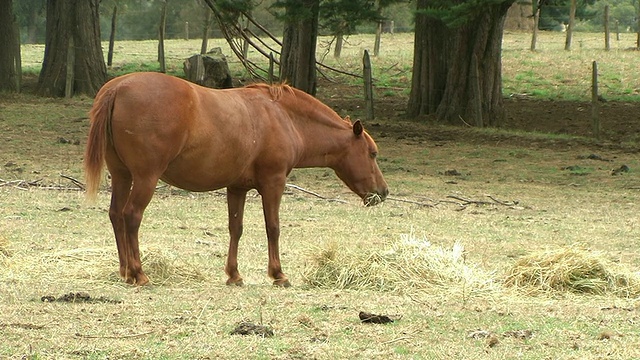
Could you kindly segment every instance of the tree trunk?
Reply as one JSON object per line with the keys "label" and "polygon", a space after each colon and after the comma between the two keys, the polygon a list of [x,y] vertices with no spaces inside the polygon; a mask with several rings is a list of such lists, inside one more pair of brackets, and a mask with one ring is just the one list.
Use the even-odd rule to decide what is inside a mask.
{"label": "tree trunk", "polygon": [[[503,105],[501,77],[501,50],[503,29],[506,12],[513,1],[507,1],[494,5],[487,5],[486,10],[481,12],[461,26],[451,29],[438,20],[426,18],[423,14],[416,17],[416,34],[414,60],[414,72],[408,110],[409,116],[434,115],[439,122],[454,124],[466,123],[471,125],[488,126],[500,126],[505,116]],[[426,7],[429,0],[418,0],[418,6]]]}
{"label": "tree trunk", "polygon": [[343,45],[344,35],[341,33],[339,33],[335,35],[335,40],[336,40],[335,44],[334,53],[334,58],[338,59],[341,57],[341,53]]}
{"label": "tree trunk", "polygon": [[19,92],[20,76],[20,46],[18,28],[12,8],[12,0],[2,0],[0,3],[0,43],[2,43],[2,51],[0,51],[0,91]]}
{"label": "tree trunk", "polygon": [[62,0],[48,0],[47,5],[47,25],[44,61],[40,74],[37,92],[42,95],[60,97],[65,95],[65,85],[67,74],[67,62],[70,40],[73,38],[75,56],[74,63],[73,93],[81,93],[94,96],[107,79],[107,73],[100,41],[99,14],[98,10],[99,0],[89,0],[74,2]]}
{"label": "tree trunk", "polygon": [[569,22],[568,26],[566,30],[565,49],[567,51],[571,49],[572,37],[575,24],[575,17],[577,6],[577,0],[571,0],[570,12],[569,17]]}
{"label": "tree trunk", "polygon": [[[443,96],[445,87],[448,62],[447,54],[449,45],[447,40],[450,30],[440,21],[417,12],[415,19],[415,33],[412,84],[407,114],[411,117],[416,117],[434,114]],[[418,0],[418,9],[425,8],[429,0]]]}
{"label": "tree trunk", "polygon": [[530,48],[531,51],[536,51],[537,39],[539,22],[540,12],[539,0],[534,0],[533,3],[533,13],[534,21],[533,30]]}
{"label": "tree trunk", "polygon": [[[310,17],[302,18],[289,18],[285,26],[283,36],[283,43],[280,62],[280,79],[291,85],[312,95],[316,94],[316,59],[315,55],[318,30],[319,0],[301,0],[305,8],[310,9]],[[288,15],[290,15],[288,8],[287,10]]]}

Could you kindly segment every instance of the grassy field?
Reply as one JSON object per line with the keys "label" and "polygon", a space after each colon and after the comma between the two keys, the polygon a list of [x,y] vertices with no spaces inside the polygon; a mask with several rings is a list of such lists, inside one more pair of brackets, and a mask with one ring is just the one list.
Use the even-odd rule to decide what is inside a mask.
{"label": "grassy field", "polygon": [[[564,51],[564,33],[552,32],[540,32],[537,43],[537,51],[530,52],[531,33],[509,32],[504,34],[503,47],[503,88],[505,95],[524,94],[541,99],[591,100],[592,61],[597,61],[599,69],[599,87],[601,95],[610,100],[637,101],[640,90],[640,83],[635,75],[640,65],[640,59],[635,50],[636,34],[620,33],[620,41],[611,36],[611,51],[604,51],[604,34],[574,32],[571,51]],[[382,96],[407,95],[410,87],[413,46],[413,33],[386,34],[382,37],[379,57],[372,58],[373,73]],[[132,71],[157,70],[157,41],[122,41],[115,44],[114,65],[109,74],[117,75]],[[331,39],[323,37],[319,38],[317,60],[331,66],[358,75],[362,73],[362,55],[365,49],[372,53],[373,41],[372,35],[353,35],[346,40],[340,60],[333,58]],[[201,40],[167,40],[165,46],[168,72],[183,75],[182,64],[185,59],[200,51]],[[24,71],[36,73],[40,70],[45,45],[24,45],[22,53]],[[241,79],[247,77],[225,41],[211,38],[208,48],[219,47],[229,56],[234,78]],[[259,52],[251,50],[248,59],[267,68],[266,60]],[[331,78],[360,83],[356,78],[346,77],[326,70],[322,72]],[[108,47],[106,42],[103,47],[105,54]]]}
{"label": "grassy field", "polygon": [[[130,287],[118,278],[117,254],[107,213],[109,195],[105,187],[96,204],[88,204],[72,179],[83,181],[81,164],[88,124],[89,98],[55,99],[1,94],[0,107],[0,359],[372,359],[627,359],[640,358],[639,220],[640,158],[632,148],[606,148],[582,139],[496,130],[461,129],[405,122],[395,118],[379,119],[368,127],[380,147],[380,166],[390,186],[392,200],[368,209],[328,169],[295,169],[288,182],[341,202],[325,200],[288,188],[281,210],[283,268],[294,286],[286,289],[272,287],[266,275],[266,240],[258,194],[249,195],[239,259],[245,287],[225,287],[224,263],[228,246],[224,192],[192,193],[162,186],[146,212],[141,231],[142,260],[153,284],[143,287]],[[620,77],[630,84],[636,60],[622,45],[608,53],[597,49],[597,39],[574,40],[575,51],[560,54],[561,44],[542,37],[539,52],[529,53],[527,34],[508,34],[505,40],[505,92],[509,79],[535,68],[537,76],[554,83],[554,71],[580,84],[562,65],[537,73],[546,58],[580,64],[587,75],[592,59],[621,59]],[[384,52],[376,71],[380,80],[388,79],[386,91],[402,94],[410,78],[410,48],[405,51]],[[128,69],[153,68],[153,42],[119,46],[113,74]],[[339,65],[356,71],[365,40],[352,39]],[[178,73],[184,53],[199,48],[199,42],[170,42],[171,68]],[[271,327],[274,336],[230,334],[243,320]],[[388,325],[360,323],[359,311],[387,315],[397,321]],[[28,53],[37,46],[25,47],[26,68],[39,66]],[[526,79],[514,82],[514,93],[525,93]],[[394,43],[410,44],[411,38],[395,34]],[[631,170],[616,176],[611,171],[625,165]],[[558,96],[550,85],[546,96]],[[353,93],[360,92],[354,80]]]}

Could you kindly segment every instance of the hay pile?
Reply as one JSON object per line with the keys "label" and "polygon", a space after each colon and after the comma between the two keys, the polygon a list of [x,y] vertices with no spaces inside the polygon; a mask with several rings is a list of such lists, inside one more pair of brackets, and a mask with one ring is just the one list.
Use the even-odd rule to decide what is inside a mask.
{"label": "hay pile", "polygon": [[193,264],[184,262],[178,258],[176,252],[172,252],[168,249],[148,249],[141,254],[142,267],[144,271],[149,277],[152,283],[160,285],[170,283],[179,283],[195,281],[203,281],[207,279],[205,275]]}
{"label": "hay pile", "polygon": [[[120,282],[118,256],[113,246],[96,248],[82,248],[60,251],[53,253],[45,254],[38,263],[43,266],[42,273],[46,273],[52,276],[61,276],[76,277],[87,280]],[[195,265],[187,263],[179,259],[177,255],[167,249],[157,249],[151,248],[141,250],[141,258],[143,269],[149,277],[151,282],[159,285],[180,283],[205,280],[206,278]],[[48,269],[55,269],[64,271],[65,275],[57,274]]]}
{"label": "hay pile", "polygon": [[550,251],[538,252],[521,258],[508,270],[505,285],[512,287],[516,287],[534,292],[542,292],[555,291],[602,295],[609,294],[626,297],[640,296],[640,275],[618,269],[611,262],[596,254],[573,248],[563,248]]}
{"label": "hay pile", "polygon": [[403,236],[384,252],[377,252],[373,249],[359,250],[345,247],[340,249],[337,244],[333,243],[311,255],[311,260],[304,273],[306,283],[314,287],[348,289],[391,291],[403,292],[419,289],[431,289],[435,287],[450,290],[461,289],[466,292],[493,290],[495,284],[491,275],[476,267],[465,264],[464,249],[458,242],[449,250],[433,245],[425,239],[418,239],[411,233]]}

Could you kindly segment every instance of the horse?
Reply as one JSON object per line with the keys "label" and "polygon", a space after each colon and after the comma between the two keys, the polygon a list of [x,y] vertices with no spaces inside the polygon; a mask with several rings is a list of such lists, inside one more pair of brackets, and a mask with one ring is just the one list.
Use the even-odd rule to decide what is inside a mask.
{"label": "horse", "polygon": [[243,285],[237,260],[238,243],[243,231],[243,214],[247,192],[254,188],[261,196],[268,246],[268,274],[277,286],[291,286],[282,270],[279,255],[279,210],[288,175],[293,168],[328,167],[368,206],[383,202],[388,194],[388,186],[377,164],[378,147],[359,120],[352,123],[348,117],[343,119],[331,108],[309,94],[284,84],[254,84],[239,88],[225,89],[210,89],[162,73],[144,72],[125,75],[110,80],[98,91],[89,114],[91,123],[84,158],[87,197],[91,201],[96,199],[105,162],[111,177],[111,196],[109,215],[115,237],[119,258],[119,274],[128,284],[145,285],[150,281],[142,268],[139,249],[139,230],[144,212],[151,200],[159,180],[176,187],[195,192],[202,192],[225,188],[228,211],[229,248],[225,268],[228,285]]}

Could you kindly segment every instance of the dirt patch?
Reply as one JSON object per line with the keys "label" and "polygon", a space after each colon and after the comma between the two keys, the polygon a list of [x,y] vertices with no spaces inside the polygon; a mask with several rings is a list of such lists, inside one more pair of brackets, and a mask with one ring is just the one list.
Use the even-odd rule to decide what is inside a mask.
{"label": "dirt patch", "polygon": [[[533,142],[530,137],[515,134],[493,133],[480,133],[463,125],[459,127],[446,127],[434,126],[429,129],[428,133],[424,133],[424,120],[416,121],[414,127],[406,116],[406,111],[408,100],[407,96],[380,96],[375,99],[375,120],[366,122],[367,129],[378,137],[391,137],[401,140],[409,140],[434,142],[465,141],[476,143],[501,142],[527,147],[549,147],[583,145],[633,151],[638,151],[627,143],[640,142],[640,124],[638,117],[640,113],[640,103],[629,102],[604,101],[599,103],[599,113],[601,125],[601,137],[600,142],[593,138],[591,103],[571,101],[550,101],[513,97],[504,99],[506,118],[502,128],[506,130],[567,135],[567,139],[559,138],[548,139],[544,138]],[[340,94],[356,94],[360,90],[350,86],[335,84],[325,85],[319,90],[318,97],[342,115],[350,114],[352,118],[364,117],[363,100],[352,97],[344,97]]]}
{"label": "dirt patch", "polygon": [[274,332],[270,327],[249,322],[240,322],[236,327],[230,334],[233,335],[255,335],[265,337],[274,337]]}
{"label": "dirt patch", "polygon": [[[505,99],[505,106],[507,116],[505,128],[509,129],[571,135],[578,136],[591,137],[593,133],[592,128],[592,111],[591,104],[587,102],[557,101],[545,101],[526,99]],[[637,118],[640,113],[640,103],[607,101],[599,104],[599,111],[602,139],[615,143],[634,142],[640,140],[640,123]]]}

